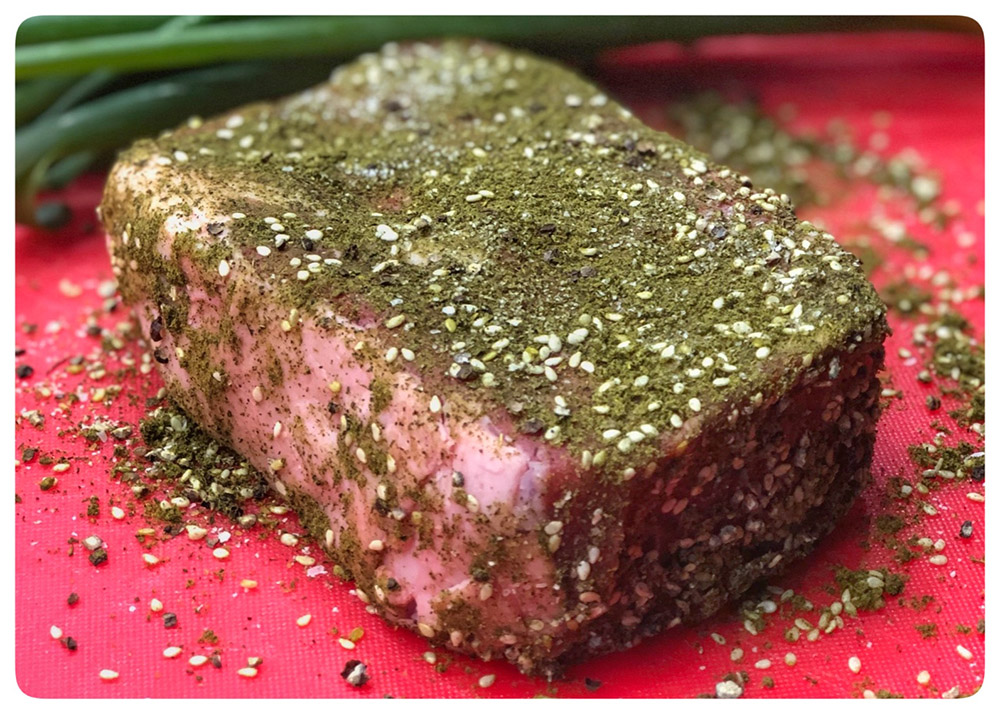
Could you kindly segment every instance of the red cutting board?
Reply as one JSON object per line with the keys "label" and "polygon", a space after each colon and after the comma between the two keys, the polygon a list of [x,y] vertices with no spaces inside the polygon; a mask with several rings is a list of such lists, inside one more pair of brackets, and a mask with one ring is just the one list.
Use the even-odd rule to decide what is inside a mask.
{"label": "red cutting board", "polygon": [[[110,359],[85,329],[88,314],[109,329],[128,318],[122,309],[105,314],[98,286],[112,276],[93,214],[102,178],[90,176],[61,195],[74,207],[74,221],[56,234],[16,228],[16,345],[26,352],[15,361],[35,368],[32,377],[16,380],[16,409],[38,409],[46,418],[41,430],[20,419],[15,429],[16,459],[26,445],[70,462],[55,488],[43,493],[37,484],[53,467],[19,461],[14,469],[16,486],[16,678],[23,693],[38,697],[690,697],[714,692],[715,683],[731,671],[750,673],[744,697],[855,697],[882,689],[909,697],[937,697],[956,686],[963,695],[976,691],[984,677],[985,638],[974,627],[984,615],[984,504],[967,499],[968,491],[983,493],[985,484],[966,481],[931,493],[938,515],[925,518],[913,534],[946,541],[947,566],[933,566],[923,556],[903,568],[909,577],[905,595],[933,595],[933,604],[922,612],[891,603],[814,642],[787,643],[782,635],[790,620],[772,617],[767,631],[752,637],[732,609],[697,627],[676,629],[632,649],[572,667],[566,680],[551,683],[522,676],[509,666],[435,652],[443,673],[424,660],[426,641],[366,613],[345,583],[326,573],[311,576],[292,557],[304,552],[322,555],[305,540],[292,549],[260,527],[245,531],[217,517],[212,532],[229,531],[229,560],[217,561],[206,545],[166,537],[149,550],[161,560],[154,568],[144,564],[135,531],[147,525],[139,514],[116,521],[110,513],[113,502],[127,509],[131,494],[109,476],[111,443],[94,451],[78,433],[78,423],[104,417],[135,425],[160,384],[156,376],[117,370],[122,357],[141,363],[142,348],[131,342]],[[925,262],[906,252],[892,253],[873,281],[944,268],[963,286],[984,282],[984,48],[982,38],[931,33],[713,38],[688,47],[657,45],[610,53],[593,69],[594,77],[654,126],[663,126],[669,102],[691,89],[751,92],[768,114],[785,117],[789,128],[822,130],[833,117],[844,121],[862,148],[876,130],[889,137],[883,155],[913,149],[942,180],[945,200],[953,201],[959,215],[943,232],[920,225],[906,205],[885,209],[875,189],[863,184],[848,187],[833,205],[800,213],[839,234],[857,233],[857,224],[881,209],[901,217],[932,252]],[[772,584],[807,594],[818,605],[829,605],[832,565],[876,567],[890,562],[890,554],[869,536],[884,480],[897,473],[918,475],[904,447],[934,436],[923,400],[932,389],[915,380],[919,365],[906,364],[896,352],[910,345],[911,325],[891,315],[895,334],[887,341],[888,371],[904,398],[892,401],[882,420],[874,458],[876,482],[815,554]],[[95,533],[107,541],[109,561],[99,568],[89,564],[83,545],[67,542]],[[372,681],[355,690],[338,675],[349,658],[367,662]],[[75,355],[105,363],[103,378],[67,373]],[[984,303],[972,299],[955,306],[983,335]],[[123,394],[109,406],[88,401],[95,387],[122,384]],[[343,650],[330,628],[346,633],[359,625],[366,632],[354,651]],[[162,614],[149,611],[153,597],[178,616],[178,627],[165,629]],[[222,668],[189,666],[190,655],[220,653]],[[245,679],[236,673],[252,655],[264,658],[256,679]],[[71,652],[49,634],[53,624],[79,643]],[[937,623],[937,637],[923,638],[914,627],[925,622]],[[958,538],[959,524],[968,519],[976,524],[972,539]],[[100,516],[87,517],[88,498],[100,500]],[[206,628],[218,635],[216,644],[198,643]],[[162,656],[168,645],[184,648],[176,660]],[[238,583],[246,577],[258,581],[257,590],[245,591]],[[195,506],[188,515],[208,524],[210,516]],[[102,668],[119,672],[116,681],[101,681]],[[485,674],[497,675],[489,689],[477,685]],[[730,661],[733,647],[745,650],[741,663]],[[851,655],[862,661],[857,675],[847,665]],[[931,673],[928,686],[917,684],[920,670]],[[295,518],[288,514],[282,529],[296,531]],[[765,657],[774,663],[766,672],[754,666]],[[787,651],[798,657],[793,668],[783,663]],[[303,628],[295,622],[307,612],[313,619]],[[70,591],[80,595],[77,605],[66,604]]]}

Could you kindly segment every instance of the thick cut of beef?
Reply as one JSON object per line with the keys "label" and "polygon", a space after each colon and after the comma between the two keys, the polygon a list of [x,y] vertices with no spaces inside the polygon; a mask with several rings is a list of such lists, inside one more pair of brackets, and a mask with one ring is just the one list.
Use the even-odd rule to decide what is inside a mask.
{"label": "thick cut of beef", "polygon": [[821,229],[798,221],[788,201],[640,121],[574,72],[529,55],[480,42],[389,46],[338,69],[328,83],[276,103],[253,105],[134,144],[112,169],[100,211],[124,300],[134,307],[173,401],[262,470],[357,587],[358,596],[388,620],[418,631],[432,641],[483,657],[509,659],[524,671],[553,674],[567,661],[627,647],[656,631],[705,617],[807,552],[847,509],[868,476],[877,412],[885,310],[854,258]]}

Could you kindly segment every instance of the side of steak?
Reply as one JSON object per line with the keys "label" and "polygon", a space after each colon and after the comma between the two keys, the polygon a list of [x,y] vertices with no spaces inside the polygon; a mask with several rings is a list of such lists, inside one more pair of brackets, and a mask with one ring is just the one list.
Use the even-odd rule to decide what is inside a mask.
{"label": "side of steak", "polygon": [[789,202],[666,135],[647,128],[589,83],[556,64],[485,43],[388,45],[336,71],[328,83],[277,103],[253,105],[140,142],[122,155],[110,174],[100,212],[123,297],[135,308],[171,397],[207,429],[266,472],[373,611],[436,642],[486,658],[506,658],[525,671],[554,675],[565,662],[627,647],[658,630],[701,619],[809,551],[848,508],[868,476],[876,424],[886,311],[854,259],[822,230],[797,220]]}

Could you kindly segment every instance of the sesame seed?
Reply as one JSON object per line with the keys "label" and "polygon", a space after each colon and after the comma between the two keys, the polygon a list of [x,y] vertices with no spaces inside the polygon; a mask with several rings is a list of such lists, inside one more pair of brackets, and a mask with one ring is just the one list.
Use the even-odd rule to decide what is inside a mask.
{"label": "sesame seed", "polygon": [[280,539],[279,539],[282,544],[287,546],[292,547],[296,546],[298,542],[298,537],[291,533],[286,532],[281,534]]}
{"label": "sesame seed", "polygon": [[762,346],[756,350],[755,354],[756,358],[761,360],[765,359],[770,355],[771,351],[770,347]]}
{"label": "sesame seed", "polygon": [[356,645],[352,640],[345,638],[339,638],[338,642],[342,648],[349,650],[355,649]]}
{"label": "sesame seed", "polygon": [[173,646],[166,648],[163,652],[163,656],[170,659],[175,658],[181,654],[182,648],[178,646]]}
{"label": "sesame seed", "polygon": [[63,634],[62,630],[57,626],[54,625],[50,627],[50,635],[52,639],[57,640],[61,638]]}
{"label": "sesame seed", "polygon": [[947,556],[943,555],[935,555],[928,559],[931,564],[936,565],[942,566],[947,564],[948,560]]}
{"label": "sesame seed", "polygon": [[142,558],[146,565],[150,566],[154,566],[159,563],[159,559],[155,556],[149,553],[142,554]]}
{"label": "sesame seed", "polygon": [[400,314],[386,320],[385,325],[387,328],[392,329],[397,327],[401,325],[405,320],[405,315]]}
{"label": "sesame seed", "polygon": [[305,555],[300,554],[295,556],[294,559],[296,562],[305,567],[309,567],[315,564],[316,559],[311,556]]}
{"label": "sesame seed", "polygon": [[200,540],[206,536],[208,532],[207,529],[192,524],[185,526],[190,540],[195,541]]}
{"label": "sesame seed", "polygon": [[297,626],[301,628],[306,626],[310,623],[312,618],[311,614],[307,614],[300,616],[296,621]]}
{"label": "sesame seed", "polygon": [[212,550],[212,555],[217,559],[222,560],[228,558],[229,554],[229,550],[223,547],[219,547]]}
{"label": "sesame seed", "polygon": [[259,403],[264,400],[263,393],[261,387],[258,385],[253,388],[252,393],[252,397],[254,401]]}
{"label": "sesame seed", "polygon": [[440,398],[436,395],[433,395],[429,403],[429,409],[431,413],[438,413],[441,411],[442,405]]}
{"label": "sesame seed", "polygon": [[120,520],[124,518],[126,514],[124,510],[117,506],[113,506],[111,510],[112,515],[116,520]]}
{"label": "sesame seed", "polygon": [[202,666],[208,662],[208,657],[204,655],[195,655],[189,658],[188,663],[191,667],[198,667]]}
{"label": "sesame seed", "polygon": [[755,664],[755,668],[762,670],[767,669],[771,667],[771,661],[768,659],[760,659]]}
{"label": "sesame seed", "polygon": [[728,679],[715,684],[715,688],[716,698],[721,699],[732,699],[739,698],[743,693],[743,688],[737,683]]}
{"label": "sesame seed", "polygon": [[973,653],[962,645],[957,645],[956,650],[961,657],[966,660],[973,660]]}
{"label": "sesame seed", "polygon": [[384,550],[384,544],[382,540],[375,539],[371,541],[368,546],[369,550],[379,552]]}
{"label": "sesame seed", "polygon": [[700,412],[701,408],[701,401],[697,398],[691,398],[688,403],[690,409],[694,412]]}
{"label": "sesame seed", "polygon": [[229,275],[231,269],[228,261],[223,259],[219,262],[218,271],[220,276],[225,277]]}
{"label": "sesame seed", "polygon": [[269,256],[271,253],[271,249],[267,246],[263,245],[259,245],[256,247],[256,251],[260,256],[265,257]]}
{"label": "sesame seed", "polygon": [[249,678],[253,678],[257,676],[258,672],[257,668],[253,667],[244,667],[237,670],[237,674],[242,677]]}
{"label": "sesame seed", "polygon": [[967,499],[974,502],[982,503],[985,501],[985,497],[981,494],[976,492],[968,492],[967,495]]}
{"label": "sesame seed", "polygon": [[159,612],[163,610],[164,606],[162,602],[158,598],[153,598],[150,602],[150,610],[154,612]]}
{"label": "sesame seed", "polygon": [[243,579],[240,583],[241,587],[249,590],[251,589],[255,589],[258,585],[257,581],[250,579]]}
{"label": "sesame seed", "polygon": [[572,345],[578,345],[583,343],[589,335],[589,331],[585,328],[578,328],[567,335],[567,342]]}
{"label": "sesame seed", "polygon": [[787,666],[794,666],[797,662],[797,658],[795,654],[790,652],[785,655],[784,661]]}
{"label": "sesame seed", "polygon": [[375,234],[377,238],[387,242],[395,242],[398,238],[398,234],[390,226],[383,224],[379,224],[375,229]]}
{"label": "sesame seed", "polygon": [[489,674],[485,675],[478,680],[478,685],[482,688],[488,688],[495,682],[496,678],[496,674]]}
{"label": "sesame seed", "polygon": [[855,674],[859,673],[861,669],[861,663],[860,659],[856,656],[851,656],[848,661],[848,666],[851,671]]}
{"label": "sesame seed", "polygon": [[99,677],[105,681],[111,681],[115,680],[119,677],[119,673],[113,670],[107,669],[102,669],[99,673]]}
{"label": "sesame seed", "polygon": [[926,685],[930,682],[931,676],[927,670],[923,670],[919,672],[916,678],[918,683],[922,685]]}

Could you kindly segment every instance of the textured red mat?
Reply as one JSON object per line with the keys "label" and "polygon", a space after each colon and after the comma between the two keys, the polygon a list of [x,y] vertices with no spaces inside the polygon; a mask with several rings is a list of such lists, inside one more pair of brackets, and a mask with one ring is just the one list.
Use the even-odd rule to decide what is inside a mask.
{"label": "textured red mat", "polygon": [[[106,355],[86,329],[88,314],[109,329],[127,318],[123,311],[104,313],[101,283],[112,276],[93,215],[102,179],[93,176],[64,194],[76,211],[73,222],[54,236],[18,227],[16,237],[16,345],[26,351],[16,361],[34,368],[33,376],[16,380],[16,411],[37,409],[46,420],[40,429],[20,417],[15,428],[16,531],[16,676],[23,692],[38,697],[690,697],[711,692],[727,672],[747,671],[746,697],[850,697],[878,689],[910,697],[937,697],[956,686],[963,695],[975,691],[983,678],[985,639],[975,628],[984,613],[984,505],[966,496],[984,491],[984,483],[951,483],[925,497],[938,511],[902,533],[944,541],[947,565],[932,565],[927,554],[899,567],[873,534],[887,478],[920,476],[905,447],[934,437],[924,396],[939,392],[915,379],[924,359],[901,359],[898,348],[911,348],[911,324],[892,315],[895,334],[887,343],[892,386],[903,391],[884,415],[876,450],[876,481],[849,517],[812,557],[772,585],[806,594],[819,608],[834,602],[832,566],[889,566],[909,576],[901,607],[896,598],[814,642],[786,642],[783,632],[799,614],[816,623],[816,613],[767,615],[768,629],[751,636],[733,609],[696,628],[680,628],[631,650],[574,667],[567,680],[550,684],[522,676],[506,664],[479,662],[437,651],[440,673],[422,657],[428,649],[422,637],[387,626],[349,594],[350,586],[325,573],[310,577],[293,556],[312,550],[305,540],[292,549],[260,527],[244,531],[218,517],[211,530],[231,533],[229,560],[217,561],[205,544],[164,537],[145,549],[134,534],[147,525],[140,511],[116,521],[110,508],[134,503],[127,487],[109,478],[113,438],[96,449],[79,434],[78,424],[104,418],[136,424],[159,379],[119,368],[123,358],[140,365],[142,348],[134,343]],[[822,129],[832,117],[844,120],[861,147],[878,131],[883,156],[911,148],[938,176],[957,216],[945,230],[930,229],[914,219],[912,206],[886,204],[869,184],[850,185],[832,205],[800,212],[839,235],[858,234],[858,224],[881,211],[899,218],[931,252],[925,261],[904,250],[889,254],[874,281],[946,270],[960,286],[984,281],[984,126],[983,43],[975,38],[940,35],[867,35],[712,39],[686,50],[660,45],[617,52],[602,61],[594,75],[653,125],[663,125],[669,102],[688,89],[750,89],[768,114],[795,117],[783,123],[794,129]],[[350,688],[338,674],[349,658],[367,662],[372,680],[362,689]],[[109,561],[92,567],[79,540],[93,533],[106,540]],[[982,336],[985,303],[976,299],[955,305]],[[360,625],[365,633],[354,651],[343,650],[330,628],[345,634]],[[165,629],[162,614],[149,611],[153,597],[178,616],[177,628]],[[191,655],[220,653],[222,668],[189,666]],[[264,658],[255,680],[236,675],[250,655]],[[110,405],[93,400],[95,390],[113,385],[124,388]],[[54,624],[79,644],[72,652],[49,634]],[[38,461],[44,454],[71,465],[62,473]],[[972,539],[958,538],[964,520],[976,523]],[[915,626],[936,623],[937,635],[924,638]],[[925,609],[909,607],[909,598],[934,597]],[[497,679],[488,690],[478,687],[478,678],[491,672]],[[43,493],[37,483],[50,474],[59,485]],[[189,519],[209,523],[210,515],[193,506]],[[86,515],[91,495],[99,498],[100,515]],[[32,462],[20,462],[25,446],[39,449]],[[75,355],[84,355],[85,371],[72,375]],[[111,683],[98,678],[102,668],[120,673]],[[164,648],[182,646],[180,658],[166,659]],[[145,551],[160,558],[155,568],[142,563]],[[244,577],[260,583],[253,592],[239,586]],[[198,642],[209,628],[219,638],[215,643]],[[847,664],[852,655],[862,662],[857,674]],[[916,681],[923,669],[931,675],[927,686]],[[308,612],[313,619],[302,628],[295,621]],[[745,652],[739,663],[730,659],[736,646]],[[765,658],[773,663],[765,672],[754,665]],[[794,667],[784,664],[788,651],[798,658]],[[80,595],[77,605],[66,604],[71,591]],[[97,361],[103,362],[105,375],[93,373]],[[290,514],[282,529],[297,529]]]}

